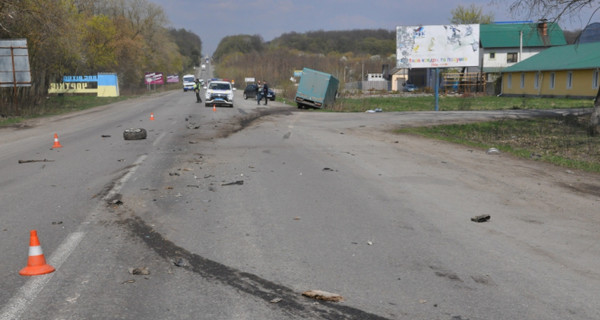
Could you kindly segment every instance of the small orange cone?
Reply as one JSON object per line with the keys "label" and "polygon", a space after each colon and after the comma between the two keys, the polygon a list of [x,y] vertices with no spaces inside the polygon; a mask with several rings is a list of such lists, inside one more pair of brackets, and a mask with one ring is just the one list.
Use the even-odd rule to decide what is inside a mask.
{"label": "small orange cone", "polygon": [[58,136],[55,132],[54,137],[54,146],[53,144],[52,148],[61,148],[62,146],[59,141],[58,138]]}
{"label": "small orange cone", "polygon": [[25,276],[43,275],[55,271],[55,268],[47,264],[46,263],[39,240],[37,236],[37,230],[30,230],[30,241],[28,263],[26,267],[19,271],[19,274]]}
{"label": "small orange cone", "polygon": [[213,111],[216,112],[216,104],[213,104]]}
{"label": "small orange cone", "polygon": [[154,115],[155,114],[151,113],[150,118],[150,120],[155,120]]}

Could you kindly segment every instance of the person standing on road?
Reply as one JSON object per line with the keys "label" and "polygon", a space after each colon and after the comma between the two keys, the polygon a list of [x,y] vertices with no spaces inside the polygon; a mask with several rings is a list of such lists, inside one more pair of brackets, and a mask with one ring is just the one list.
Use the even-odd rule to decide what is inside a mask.
{"label": "person standing on road", "polygon": [[194,88],[193,86],[194,90],[197,99],[196,103],[201,103],[202,101],[200,97],[200,86],[199,79],[196,79],[195,81]]}
{"label": "person standing on road", "polygon": [[[263,81],[263,86],[262,90],[263,96],[265,100],[264,106],[265,105],[267,105],[268,101],[268,92],[269,88],[268,85],[266,81]],[[260,105],[260,101],[259,99],[259,103]]]}
{"label": "person standing on road", "polygon": [[257,105],[260,104],[261,97],[262,91],[261,81],[259,80],[257,83],[256,89],[256,93]]}

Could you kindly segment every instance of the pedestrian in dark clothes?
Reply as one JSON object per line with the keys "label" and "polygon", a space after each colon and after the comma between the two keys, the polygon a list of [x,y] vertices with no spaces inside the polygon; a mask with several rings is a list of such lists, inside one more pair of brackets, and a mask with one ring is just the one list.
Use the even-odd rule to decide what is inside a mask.
{"label": "pedestrian in dark clothes", "polygon": [[269,88],[267,82],[265,81],[263,81],[263,86],[262,91],[263,89],[263,94],[265,101],[264,105],[267,105],[268,101],[268,92]]}

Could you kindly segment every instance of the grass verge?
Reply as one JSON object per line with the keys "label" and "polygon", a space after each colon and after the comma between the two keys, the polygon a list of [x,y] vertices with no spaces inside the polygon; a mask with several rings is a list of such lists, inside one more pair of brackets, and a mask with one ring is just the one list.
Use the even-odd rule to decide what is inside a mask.
{"label": "grass verge", "polygon": [[523,158],[547,162],[560,166],[592,172],[600,173],[600,136],[592,137],[587,134],[587,124],[589,120],[589,115],[581,116],[574,116],[570,115],[565,117],[525,119],[507,119],[498,121],[466,124],[441,125],[437,126],[398,129],[397,133],[409,133],[471,146],[485,150],[492,147],[504,152]]}

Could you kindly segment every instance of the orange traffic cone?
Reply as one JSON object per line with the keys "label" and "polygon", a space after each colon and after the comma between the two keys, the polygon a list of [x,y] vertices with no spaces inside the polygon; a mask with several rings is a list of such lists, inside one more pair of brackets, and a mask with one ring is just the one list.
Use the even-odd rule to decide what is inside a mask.
{"label": "orange traffic cone", "polygon": [[213,111],[216,112],[216,104],[213,104]]}
{"label": "orange traffic cone", "polygon": [[150,118],[150,120],[155,120],[154,115],[155,114],[151,113]]}
{"label": "orange traffic cone", "polygon": [[19,271],[19,274],[25,276],[30,276],[46,274],[55,271],[55,268],[47,264],[46,263],[39,240],[37,236],[37,230],[30,230],[30,241],[28,263],[26,267]]}
{"label": "orange traffic cone", "polygon": [[55,132],[54,137],[54,146],[53,144],[52,148],[61,148],[62,146],[59,141],[58,138],[58,136]]}

